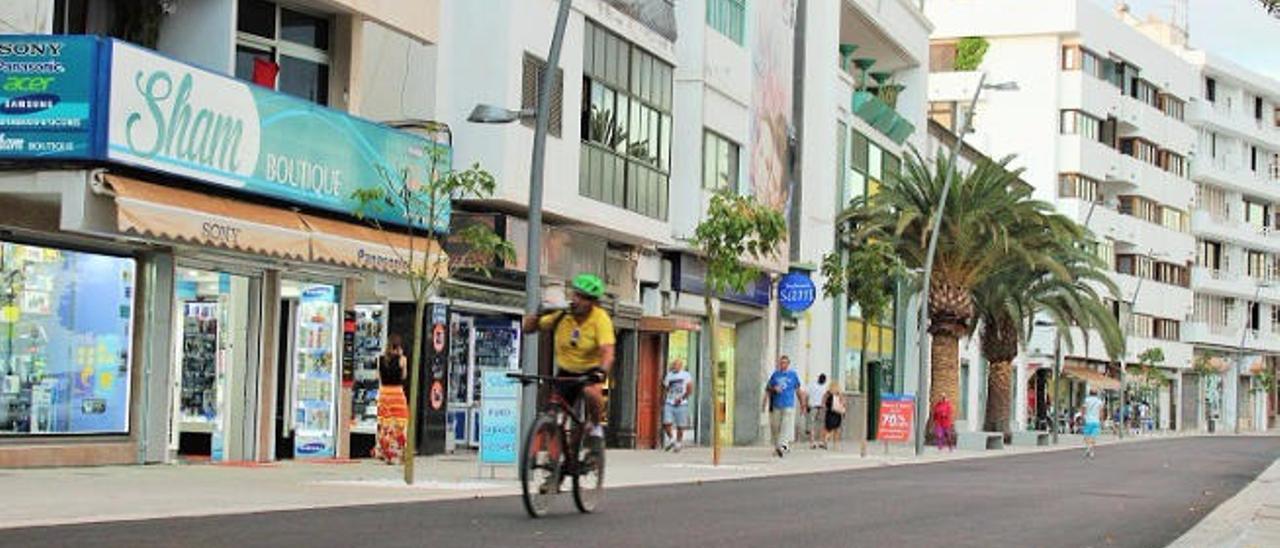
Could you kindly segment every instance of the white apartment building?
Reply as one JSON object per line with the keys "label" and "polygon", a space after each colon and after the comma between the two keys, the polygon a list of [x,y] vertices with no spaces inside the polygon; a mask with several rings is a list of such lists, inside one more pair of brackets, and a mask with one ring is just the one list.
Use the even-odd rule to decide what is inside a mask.
{"label": "white apartment building", "polygon": [[[834,218],[853,198],[875,192],[882,180],[897,170],[912,146],[923,150],[926,138],[926,111],[928,37],[933,28],[916,1],[907,0],[808,0],[800,3],[804,14],[802,24],[803,61],[797,67],[799,120],[797,127],[800,148],[794,201],[798,203],[797,219],[792,222],[792,262],[815,267],[834,246]],[[902,294],[893,313],[866,330],[859,311],[842,298],[821,300],[795,319],[796,330],[784,332],[782,344],[811,368],[809,378],[823,372],[856,396],[847,425],[850,440],[866,433],[866,409],[876,407],[879,393],[915,393],[918,364],[915,340],[915,309]]]}
{"label": "white apartment building", "polygon": [[1200,372],[1184,384],[1183,407],[1199,401],[1198,413],[1186,416],[1187,427],[1207,430],[1212,420],[1214,430],[1266,430],[1276,409],[1258,375],[1273,370],[1275,358],[1280,349],[1280,234],[1277,230],[1276,205],[1280,200],[1280,84],[1211,52],[1187,50],[1174,41],[1170,46],[1192,63],[1200,77],[1198,93],[1188,105],[1187,118],[1199,132],[1197,160],[1191,166],[1198,193],[1190,222],[1198,250],[1190,278],[1195,295],[1194,312],[1182,336],[1195,346]]}
{"label": "white apartment building", "polygon": [[[1157,412],[1160,426],[1179,427],[1181,374],[1192,369],[1193,349],[1184,336],[1193,301],[1189,269],[1196,255],[1189,217],[1196,193],[1189,164],[1196,153],[1197,133],[1185,120],[1188,101],[1198,93],[1197,77],[1190,64],[1141,32],[1126,14],[1116,15],[1090,1],[1059,0],[1031,3],[1008,0],[956,1],[940,0],[927,4],[927,12],[937,28],[933,35],[930,85],[931,117],[949,126],[973,92],[978,70],[987,74],[988,83],[1016,81],[1020,91],[988,91],[981,97],[967,141],[993,158],[1015,153],[1014,167],[1025,167],[1024,180],[1036,187],[1035,195],[1088,227],[1102,240],[1097,252],[1112,270],[1119,292],[1113,305],[1129,333],[1125,362],[1134,366],[1143,352],[1159,348],[1165,359],[1158,365],[1166,378],[1143,396]],[[1014,419],[1019,430],[1046,410],[1045,385],[1053,359],[1052,335],[1043,332],[1032,339],[1018,364]],[[1109,362],[1096,335],[1076,333],[1066,355],[1064,373],[1085,385],[1112,390],[1119,388],[1119,368]],[[956,59],[986,46],[985,53],[969,71],[956,72]],[[1071,395],[1073,400],[1083,397],[1078,384]],[[970,383],[986,382],[980,375]]]}

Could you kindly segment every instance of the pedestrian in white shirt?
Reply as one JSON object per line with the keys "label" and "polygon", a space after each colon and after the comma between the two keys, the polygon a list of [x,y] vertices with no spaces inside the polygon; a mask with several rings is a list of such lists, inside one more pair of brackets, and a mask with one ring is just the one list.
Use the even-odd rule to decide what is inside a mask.
{"label": "pedestrian in white shirt", "polygon": [[692,376],[684,368],[684,361],[678,357],[672,362],[671,367],[664,380],[662,388],[665,396],[665,400],[663,412],[663,427],[666,439],[663,450],[679,452],[682,448],[684,432],[688,426],[689,412],[688,400],[693,390]]}
{"label": "pedestrian in white shirt", "polygon": [[817,448],[823,437],[823,404],[827,390],[828,378],[824,372],[818,376],[815,382],[811,383],[806,390],[807,401],[806,418],[806,427],[808,431],[811,449]]}

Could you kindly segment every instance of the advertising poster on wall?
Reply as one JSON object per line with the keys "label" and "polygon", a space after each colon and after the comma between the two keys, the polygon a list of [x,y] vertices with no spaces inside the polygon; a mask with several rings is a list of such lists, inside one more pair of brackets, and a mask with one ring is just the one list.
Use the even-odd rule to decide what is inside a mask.
{"label": "advertising poster on wall", "polygon": [[0,158],[37,158],[58,159],[91,158],[98,153],[97,133],[98,119],[102,113],[94,107],[98,100],[98,79],[100,42],[94,38],[79,36],[57,36],[12,35],[0,37]]}
{"label": "advertising poster on wall", "polygon": [[520,384],[507,376],[507,368],[482,368],[483,394],[480,422],[480,464],[485,465],[515,465],[518,461]]}
{"label": "advertising poster on wall", "polygon": [[297,319],[295,369],[295,458],[327,458],[336,456],[336,402],[337,382],[338,309],[336,288],[328,285],[313,285],[302,289]]}

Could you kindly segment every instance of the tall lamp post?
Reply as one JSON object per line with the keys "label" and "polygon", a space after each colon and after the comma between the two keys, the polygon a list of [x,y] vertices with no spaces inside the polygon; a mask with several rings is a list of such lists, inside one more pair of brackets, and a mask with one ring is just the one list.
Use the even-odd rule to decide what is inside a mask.
{"label": "tall lamp post", "polygon": [[[525,315],[536,315],[540,305],[542,204],[546,141],[549,127],[550,107],[553,85],[562,83],[554,82],[571,4],[571,0],[560,0],[556,23],[547,60],[542,69],[538,82],[538,97],[535,111],[526,110],[515,111],[490,105],[477,105],[468,117],[468,122],[502,124],[531,117],[536,118],[530,176],[525,286]],[[538,374],[538,335],[524,336],[522,347],[523,352],[523,373]],[[521,413],[522,432],[527,429],[532,420],[536,406],[537,390],[536,385],[525,385],[522,396]]]}
{"label": "tall lamp post", "polygon": [[1004,82],[996,84],[986,84],[986,73],[982,73],[976,86],[967,112],[957,112],[957,116],[962,118],[956,141],[949,152],[947,165],[948,173],[946,177],[937,210],[931,222],[931,230],[924,267],[918,319],[919,333],[919,370],[916,407],[915,444],[915,452],[918,456],[923,453],[924,444],[925,422],[929,408],[929,363],[928,308],[932,270],[946,201],[957,173],[955,166],[956,159],[963,144],[965,134],[970,130],[972,115],[982,91],[986,89],[1015,91],[1019,88],[1016,82]]}
{"label": "tall lamp post", "polygon": [[1240,383],[1241,363],[1245,358],[1245,348],[1249,327],[1252,306],[1259,306],[1258,299],[1263,288],[1272,287],[1271,283],[1265,280],[1257,280],[1254,298],[1246,307],[1240,343],[1237,350],[1238,358],[1233,361],[1231,380],[1236,397],[1233,421],[1233,433],[1240,434],[1240,413],[1242,397],[1239,387]]}

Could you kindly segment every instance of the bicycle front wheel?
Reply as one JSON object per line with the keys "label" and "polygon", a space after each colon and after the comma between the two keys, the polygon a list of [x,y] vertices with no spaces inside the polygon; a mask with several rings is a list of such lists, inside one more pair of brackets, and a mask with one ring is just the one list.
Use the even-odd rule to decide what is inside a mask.
{"label": "bicycle front wheel", "polygon": [[605,454],[603,447],[596,449],[590,449],[585,439],[578,444],[578,461],[576,473],[573,479],[573,492],[575,505],[581,513],[590,513],[595,512],[603,498],[604,490]]}
{"label": "bicycle front wheel", "polygon": [[524,440],[519,473],[522,488],[523,502],[527,513],[534,518],[542,517],[548,512],[552,498],[560,489],[562,465],[565,459],[564,440],[561,430],[553,417],[547,414],[540,414],[531,426]]}

